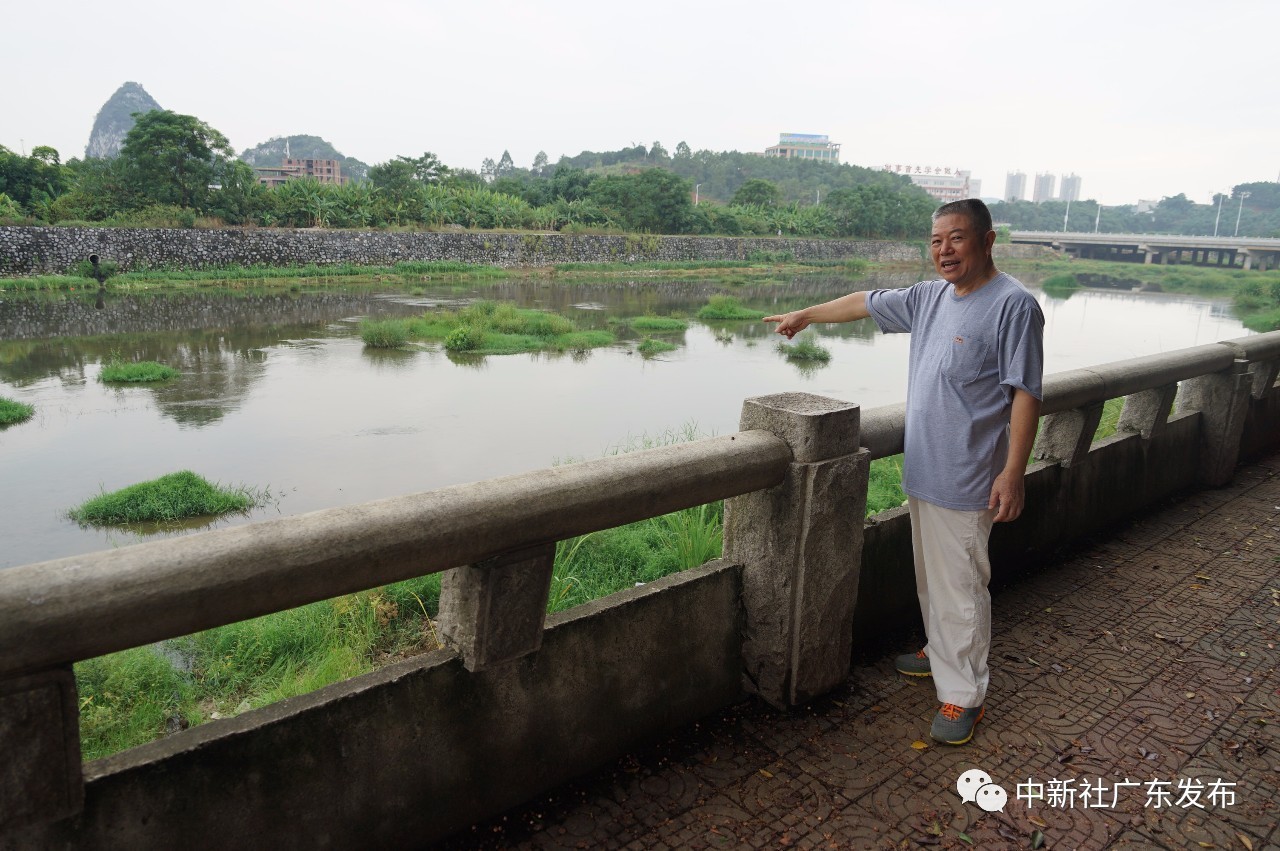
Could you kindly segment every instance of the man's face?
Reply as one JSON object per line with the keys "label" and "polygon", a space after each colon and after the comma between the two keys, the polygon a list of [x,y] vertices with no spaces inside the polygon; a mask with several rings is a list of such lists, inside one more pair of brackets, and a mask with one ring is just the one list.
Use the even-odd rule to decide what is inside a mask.
{"label": "man's face", "polygon": [[930,246],[931,256],[939,275],[954,286],[964,289],[983,281],[988,269],[988,234],[978,234],[968,216],[951,214],[939,218],[933,225]]}

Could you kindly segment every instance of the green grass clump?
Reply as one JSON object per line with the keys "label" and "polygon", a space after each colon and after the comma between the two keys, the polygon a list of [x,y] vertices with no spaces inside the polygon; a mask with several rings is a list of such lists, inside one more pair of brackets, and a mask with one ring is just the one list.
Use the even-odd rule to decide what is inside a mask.
{"label": "green grass clump", "polygon": [[33,416],[34,412],[34,406],[4,397],[0,397],[0,426],[5,426],[22,422]]}
{"label": "green grass clump", "polygon": [[611,319],[609,324],[627,327],[637,331],[652,333],[676,333],[686,331],[688,327],[688,322],[682,319],[671,317],[645,316]]}
{"label": "green grass clump", "polygon": [[1042,283],[1043,290],[1050,295],[1062,298],[1067,297],[1081,287],[1075,274],[1069,273],[1058,273],[1046,278]]}
{"label": "green grass clump", "polygon": [[163,381],[173,379],[181,374],[178,370],[154,361],[126,362],[116,357],[105,362],[99,376],[100,381],[107,382],[142,383]]}
{"label": "green grass clump", "polygon": [[104,492],[68,512],[69,516],[81,524],[98,526],[145,522],[167,521],[245,511],[264,502],[266,495],[243,486],[236,488],[219,487],[190,471],[180,471],[153,480],[132,485],[110,493]]}
{"label": "green grass clump", "polygon": [[561,315],[540,310],[520,309],[509,303],[486,301],[477,302],[460,311],[447,311],[427,314],[409,322],[409,332],[414,338],[441,341],[448,352],[493,355],[543,351],[557,352],[585,350],[611,344],[615,341],[614,335],[606,331],[581,331],[576,329],[572,321]]}
{"label": "green grass clump", "polygon": [[646,337],[637,347],[637,351],[646,358],[670,351],[675,350],[677,346],[668,342]]}
{"label": "green grass clump", "polygon": [[373,348],[395,349],[404,347],[408,343],[410,335],[409,323],[401,319],[373,320],[366,317],[361,320],[359,328],[360,334],[366,346]]}
{"label": "green grass clump", "polygon": [[765,312],[743,307],[737,298],[730,296],[719,295],[711,297],[708,304],[701,308],[698,312],[697,317],[702,320],[717,321],[743,321],[758,320],[764,318]]}
{"label": "green grass clump", "polygon": [[611,529],[599,531],[558,543],[547,611],[558,611],[683,570],[701,565],[721,555],[723,539],[723,503],[717,502]]}
{"label": "green grass clump", "polygon": [[815,342],[809,337],[805,337],[800,340],[791,344],[783,342],[778,343],[777,350],[792,361],[827,362],[831,359],[831,352]]}
{"label": "green grass clump", "polygon": [[1262,333],[1271,331],[1280,330],[1280,306],[1273,309],[1245,315],[1241,320],[1244,325],[1251,330]]}
{"label": "green grass clump", "polygon": [[901,488],[902,464],[903,455],[899,455],[873,460],[870,465],[868,483],[868,492],[866,512],[868,516],[903,505],[906,501],[906,496]]}

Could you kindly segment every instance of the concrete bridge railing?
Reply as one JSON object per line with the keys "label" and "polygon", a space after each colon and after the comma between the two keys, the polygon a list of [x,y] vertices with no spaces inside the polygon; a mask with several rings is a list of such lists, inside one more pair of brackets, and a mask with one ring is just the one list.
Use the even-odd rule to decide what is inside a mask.
{"label": "concrete bridge railing", "polygon": [[[696,720],[753,692],[780,708],[800,704],[844,681],[854,643],[886,627],[916,619],[907,518],[900,508],[863,521],[869,460],[901,452],[904,408],[892,405],[861,414],[857,406],[803,393],[747,399],[737,434],[417,494],[0,571],[0,836],[0,848],[162,846],[201,836],[287,843],[304,834],[323,844],[417,845],[493,814],[621,754],[651,735]],[[1187,487],[1224,485],[1240,457],[1280,444],[1279,332],[1049,376],[1024,518],[998,530],[991,543],[998,576],[1014,573],[1065,543]],[[445,572],[439,620],[451,646],[376,672],[82,765],[73,662],[440,570]],[[557,615],[545,615],[555,541],[726,498],[724,559]],[[1118,435],[1092,442],[1104,401],[1125,397]]]}

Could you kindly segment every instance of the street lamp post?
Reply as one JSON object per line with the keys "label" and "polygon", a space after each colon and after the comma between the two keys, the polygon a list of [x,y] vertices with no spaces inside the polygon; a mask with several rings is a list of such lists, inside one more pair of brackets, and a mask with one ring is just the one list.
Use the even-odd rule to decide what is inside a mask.
{"label": "street lamp post", "polygon": [[1241,191],[1240,204],[1238,210],[1237,220],[1235,228],[1234,236],[1238,238],[1243,205],[1244,200],[1249,197],[1251,193],[1247,191]]}
{"label": "street lamp post", "polygon": [[1221,193],[1219,193],[1219,200],[1218,209],[1215,221],[1214,237],[1216,238],[1219,233],[1219,224],[1222,208],[1222,203],[1225,196]]}
{"label": "street lamp post", "polygon": [[1098,233],[1099,231],[1101,208],[1102,210],[1102,205],[1098,203],[1097,213],[1095,219],[1095,229],[1094,233]]}
{"label": "street lamp post", "polygon": [[699,205],[699,189],[701,184],[695,184],[695,206]]}
{"label": "street lamp post", "polygon": [[1069,213],[1071,201],[1071,197],[1068,197],[1065,211],[1064,215],[1064,219],[1063,232],[1067,232],[1068,223],[1069,219]]}

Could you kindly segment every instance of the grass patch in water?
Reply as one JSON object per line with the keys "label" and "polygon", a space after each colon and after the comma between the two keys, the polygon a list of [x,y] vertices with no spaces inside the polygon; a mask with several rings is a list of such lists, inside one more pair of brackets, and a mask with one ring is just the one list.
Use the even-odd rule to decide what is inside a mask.
{"label": "grass patch in water", "polygon": [[143,383],[165,381],[178,377],[181,373],[173,368],[154,361],[126,362],[114,356],[105,362],[99,375],[99,381],[110,383]]}
{"label": "grass patch in water", "polygon": [[776,349],[786,356],[788,360],[797,361],[820,362],[824,363],[830,361],[831,357],[830,351],[809,337],[805,337],[797,342],[791,343],[779,342]]}
{"label": "grass patch in water", "polygon": [[0,426],[6,426],[22,422],[32,417],[35,410],[34,406],[4,397],[0,397]]}
{"label": "grass patch in water", "polygon": [[668,342],[647,337],[637,346],[637,351],[644,357],[648,358],[663,353],[675,350],[677,346]]}
{"label": "grass patch in water", "polygon": [[744,307],[736,297],[723,295],[711,296],[707,305],[703,306],[697,313],[698,319],[706,321],[750,321],[763,319],[767,315],[765,312]]}
{"label": "grass patch in water", "polygon": [[244,486],[229,488],[216,485],[190,471],[181,471],[94,497],[68,512],[68,516],[84,525],[100,526],[147,522],[160,522],[246,511],[265,502],[268,494]]}
{"label": "grass patch in water", "polygon": [[377,320],[365,319],[360,324],[359,328],[360,334],[366,346],[373,348],[395,349],[404,347],[409,341],[408,323],[403,320]]}
{"label": "grass patch in water", "polygon": [[677,333],[686,331],[688,327],[688,322],[682,319],[672,317],[646,316],[615,318],[609,320],[609,325],[628,328],[637,331],[649,333]]}
{"label": "grass patch in water", "polygon": [[448,352],[481,355],[495,355],[545,351],[557,352],[586,350],[612,344],[616,339],[611,332],[596,330],[579,331],[570,319],[551,312],[516,308],[513,304],[479,301],[460,311],[443,311],[425,314],[417,318],[361,321],[361,334],[367,345],[378,345],[370,340],[387,341],[382,347],[399,347],[411,340],[440,341]]}

